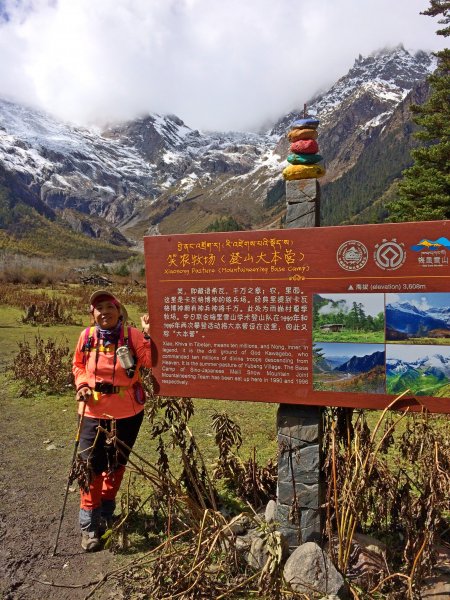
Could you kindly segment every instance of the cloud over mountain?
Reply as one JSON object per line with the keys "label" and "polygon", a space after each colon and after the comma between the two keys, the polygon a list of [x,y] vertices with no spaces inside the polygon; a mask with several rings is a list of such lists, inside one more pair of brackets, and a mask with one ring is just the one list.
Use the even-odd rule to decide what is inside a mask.
{"label": "cloud over mountain", "polygon": [[297,6],[286,0],[272,1],[170,0],[150,3],[146,0],[95,0],[26,0],[5,0],[0,13],[0,96],[47,110],[62,119],[85,125],[127,120],[149,112],[174,113],[194,127],[205,129],[247,130],[260,125],[301,104],[345,73],[356,55],[402,42],[410,49],[434,49],[439,42],[433,20],[418,14],[428,6],[427,0],[366,0],[324,0],[320,5],[304,2]]}

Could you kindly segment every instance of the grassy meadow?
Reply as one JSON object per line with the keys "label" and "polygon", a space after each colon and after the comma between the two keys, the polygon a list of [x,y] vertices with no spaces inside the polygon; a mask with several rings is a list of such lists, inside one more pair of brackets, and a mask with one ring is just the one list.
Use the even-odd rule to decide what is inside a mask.
{"label": "grassy meadow", "polygon": [[[349,411],[341,413],[330,408],[325,411],[324,476],[327,497],[326,534],[336,533],[341,543],[338,557],[333,558],[342,573],[351,571],[349,550],[355,529],[388,544],[390,576],[382,589],[389,595],[365,594],[367,600],[390,598],[389,591],[396,590],[403,594],[427,572],[433,560],[432,545],[450,531],[450,423],[446,415],[412,415],[391,411]],[[194,413],[187,422],[201,454],[193,462],[200,473],[203,462],[210,477],[220,458],[212,422],[216,414],[224,412],[241,428],[243,446],[234,455],[238,459],[230,463],[247,487],[227,486],[225,477],[215,483],[215,493],[223,512],[218,520],[215,511],[208,512],[201,503],[196,506],[187,484],[178,482],[189,442],[182,448],[183,434],[172,435],[180,423],[179,415],[162,435],[174,483],[167,495],[131,467],[121,488],[122,516],[131,505],[130,517],[123,528],[111,535],[115,549],[125,561],[129,554],[134,559],[161,543],[160,553],[154,553],[154,568],[166,574],[164,580],[172,591],[173,581],[178,581],[183,589],[184,574],[199,570],[196,576],[209,589],[218,584],[216,574],[230,565],[229,557],[221,551],[198,555],[199,549],[213,547],[220,535],[224,520],[245,510],[248,513],[256,481],[276,483],[276,471],[264,468],[270,461],[277,463],[276,403],[240,402],[214,399],[193,399]],[[16,440],[26,431],[32,432],[35,447],[31,469],[44,481],[59,462],[61,472],[68,473],[73,450],[77,419],[74,386],[65,383],[60,393],[50,393],[46,386],[34,390],[31,383],[25,391],[23,380],[14,377],[11,367],[22,342],[28,342],[32,351],[36,337],[57,341],[58,347],[68,349],[66,368],[69,368],[73,348],[82,329],[89,325],[88,300],[93,289],[75,284],[53,285],[51,288],[0,283],[1,379],[5,391],[1,400],[10,439]],[[257,588],[252,574],[246,587],[234,593],[236,582],[242,582],[248,576],[248,564],[242,567],[243,579],[227,570],[220,583],[230,599],[263,597],[265,600],[275,600],[271,590],[280,583],[276,569],[267,589],[262,584]],[[22,320],[31,301],[58,301],[70,324],[31,325]],[[158,451],[158,435],[152,435],[152,423],[145,418],[134,449],[148,463],[141,470],[154,474],[162,455]],[[121,281],[112,288],[127,308],[131,321],[137,324],[146,306],[144,286],[124,285]],[[151,566],[144,563],[137,580],[132,580],[137,592],[152,588]],[[187,519],[189,533],[178,546],[166,535],[173,521],[184,526]],[[78,509],[76,484],[73,485],[68,511],[73,519]],[[170,421],[163,409],[158,410],[153,425]],[[367,384],[364,378],[350,385]],[[251,468],[238,470],[245,462]],[[59,510],[59,495],[53,510]],[[155,510],[147,499],[153,497]],[[396,594],[395,600],[409,597]],[[359,593],[359,584],[351,588]],[[166,481],[167,471],[159,481]],[[64,477],[58,484],[62,491]]]}
{"label": "grassy meadow", "polygon": [[450,345],[450,338],[440,337],[442,338],[422,337],[412,337],[402,340],[389,340],[388,343],[391,344],[399,344],[403,345],[407,344],[414,345]]}
{"label": "grassy meadow", "polygon": [[313,329],[313,338],[314,342],[329,342],[342,343],[346,342],[357,343],[384,343],[384,331],[365,331],[349,330],[338,332],[325,332],[317,328]]}
{"label": "grassy meadow", "polygon": [[[210,422],[215,412],[226,412],[241,427],[243,441],[240,453],[244,459],[249,457],[255,449],[258,461],[263,463],[276,456],[276,404],[205,399],[194,399],[195,412],[190,422],[191,430],[208,462],[213,462],[217,456]],[[23,308],[6,304],[0,305],[0,326],[3,352],[0,358],[0,364],[6,372],[8,396],[14,397],[20,385],[12,380],[8,368],[19,349],[19,342],[28,341],[33,349],[35,335],[45,339],[53,338],[58,344],[74,349],[80,333],[90,323],[85,300],[86,311],[74,313],[73,317],[77,325],[32,325],[21,321],[26,312]],[[75,424],[75,411],[74,388],[69,388],[66,392],[57,396],[39,393],[23,401],[28,404],[33,419],[46,418],[47,411],[65,418],[60,423],[62,436],[71,438]],[[35,287],[31,293],[38,295],[44,293],[51,297],[69,300],[74,297],[78,306],[77,295],[86,299],[92,291],[72,285],[67,287],[47,290]],[[127,307],[131,322],[138,324],[145,305],[145,291],[137,292],[139,304],[124,303]],[[155,457],[146,437],[144,424],[135,449],[152,461]],[[18,301],[26,295],[21,285],[22,293],[17,294]],[[73,419],[69,418],[72,410]]]}

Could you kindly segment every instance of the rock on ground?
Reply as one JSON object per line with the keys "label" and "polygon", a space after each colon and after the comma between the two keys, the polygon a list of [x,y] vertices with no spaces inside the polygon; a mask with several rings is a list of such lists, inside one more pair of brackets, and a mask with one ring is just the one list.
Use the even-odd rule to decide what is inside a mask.
{"label": "rock on ground", "polygon": [[342,576],[333,565],[329,557],[318,545],[313,542],[308,542],[298,547],[287,560],[284,570],[284,575],[285,579],[291,586],[294,591],[306,594],[317,594],[328,595],[335,594],[342,600],[348,598],[346,586]]}

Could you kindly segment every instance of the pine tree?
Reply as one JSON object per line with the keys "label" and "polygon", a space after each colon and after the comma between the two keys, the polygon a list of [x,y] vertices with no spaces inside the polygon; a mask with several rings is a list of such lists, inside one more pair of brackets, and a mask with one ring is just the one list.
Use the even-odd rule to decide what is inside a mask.
{"label": "pine tree", "polygon": [[[411,110],[415,113],[414,122],[422,128],[415,134],[417,138],[423,141],[424,145],[410,153],[415,161],[413,166],[403,172],[403,178],[399,185],[399,198],[388,206],[391,221],[411,221],[445,219],[450,217],[450,48],[434,53],[438,60],[437,70],[428,78],[431,88],[431,93],[427,101],[421,106],[414,105]],[[421,14],[432,16],[443,16],[438,22],[445,26],[436,33],[447,38],[450,34],[450,0],[430,0],[430,7]]]}

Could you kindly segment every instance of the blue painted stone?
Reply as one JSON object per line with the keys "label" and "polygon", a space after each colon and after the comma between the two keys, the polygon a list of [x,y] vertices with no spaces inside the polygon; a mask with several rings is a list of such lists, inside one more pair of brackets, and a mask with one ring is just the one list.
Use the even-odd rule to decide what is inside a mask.
{"label": "blue painted stone", "polygon": [[305,118],[301,119],[298,119],[292,122],[290,126],[292,128],[307,128],[305,127],[316,129],[319,125],[320,121],[318,119],[312,118]]}

